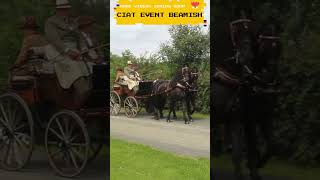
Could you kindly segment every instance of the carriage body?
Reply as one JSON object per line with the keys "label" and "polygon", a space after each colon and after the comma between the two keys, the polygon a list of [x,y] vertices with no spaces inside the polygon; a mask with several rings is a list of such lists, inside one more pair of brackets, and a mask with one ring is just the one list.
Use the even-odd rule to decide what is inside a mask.
{"label": "carriage body", "polygon": [[70,102],[70,99],[66,98],[71,92],[60,87],[55,75],[15,76],[10,79],[8,86],[7,93],[0,96],[0,145],[8,149],[13,149],[18,152],[0,151],[0,155],[5,154],[4,159],[0,159],[0,167],[9,170],[20,170],[29,162],[35,144],[40,144],[45,146],[50,164],[57,174],[64,177],[73,177],[79,175],[85,168],[88,162],[92,161],[98,154],[104,145],[108,141],[107,126],[108,109],[106,102],[108,87],[107,75],[109,67],[106,65],[97,65],[93,67],[92,82],[92,88],[88,100],[79,107]]}
{"label": "carriage body", "polygon": [[126,116],[132,118],[136,116],[141,110],[143,106],[146,108],[147,112],[151,112],[148,108],[148,104],[151,96],[152,96],[153,81],[149,80],[145,80],[143,81],[139,81],[138,91],[130,90],[127,85],[123,85],[116,83],[113,86],[113,90],[110,94],[110,114],[113,115],[117,115],[120,111],[123,106],[125,111]]}

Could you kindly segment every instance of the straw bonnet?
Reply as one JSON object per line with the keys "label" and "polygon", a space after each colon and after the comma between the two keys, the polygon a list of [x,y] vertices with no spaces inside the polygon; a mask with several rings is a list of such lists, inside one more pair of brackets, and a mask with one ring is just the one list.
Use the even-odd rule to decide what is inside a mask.
{"label": "straw bonnet", "polygon": [[20,28],[23,29],[35,29],[39,28],[39,27],[36,22],[36,20],[34,16],[23,16],[20,21]]}
{"label": "straw bonnet", "polygon": [[69,4],[69,0],[56,0],[56,8],[58,9],[62,9],[71,8],[72,7],[70,3]]}

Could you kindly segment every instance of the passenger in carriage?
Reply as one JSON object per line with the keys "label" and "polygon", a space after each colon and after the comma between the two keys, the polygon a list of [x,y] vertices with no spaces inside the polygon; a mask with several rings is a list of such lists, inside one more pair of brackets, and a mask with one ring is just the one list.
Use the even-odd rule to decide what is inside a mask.
{"label": "passenger in carriage", "polygon": [[20,52],[14,64],[10,69],[13,76],[21,76],[30,75],[34,73],[35,67],[38,64],[32,64],[30,61],[30,56],[32,55],[31,50],[34,47],[40,47],[44,46],[48,44],[47,40],[39,33],[38,29],[39,27],[36,22],[35,17],[31,16],[26,16],[22,18],[21,23],[21,28],[23,32],[23,41],[21,47]]}
{"label": "passenger in carriage", "polygon": [[121,85],[127,85],[126,81],[128,80],[127,76],[125,75],[122,69],[123,68],[117,68],[116,71],[116,78],[114,82]]}

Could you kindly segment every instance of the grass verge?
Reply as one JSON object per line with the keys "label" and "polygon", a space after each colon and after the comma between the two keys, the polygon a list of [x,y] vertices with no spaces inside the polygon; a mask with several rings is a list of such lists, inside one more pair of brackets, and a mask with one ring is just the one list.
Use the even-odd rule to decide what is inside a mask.
{"label": "grass verge", "polygon": [[110,158],[110,179],[115,180],[128,180],[126,179],[135,180],[174,180],[178,179],[189,180],[210,180],[210,164],[209,159],[199,159],[187,157],[179,156],[170,153],[159,151],[147,146],[138,144],[130,143],[115,139],[111,139]]}
{"label": "grass verge", "polygon": [[[286,177],[292,180],[316,180],[320,179],[320,168],[301,167],[294,165],[292,165],[287,162],[282,161],[280,160],[276,160],[274,159],[269,162],[265,168],[261,170],[261,174],[266,175],[280,177]],[[233,168],[232,163],[230,156],[225,155],[221,155],[223,156],[215,157],[212,159],[214,167],[216,167],[221,170],[224,170],[232,172]]]}

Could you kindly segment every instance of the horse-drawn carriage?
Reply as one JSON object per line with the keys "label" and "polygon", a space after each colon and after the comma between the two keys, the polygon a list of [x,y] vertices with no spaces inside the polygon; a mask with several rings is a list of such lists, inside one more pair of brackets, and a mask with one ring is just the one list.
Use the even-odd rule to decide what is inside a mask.
{"label": "horse-drawn carriage", "polygon": [[111,91],[110,96],[110,114],[113,115],[117,115],[120,111],[123,106],[126,116],[132,118],[136,116],[141,110],[144,104],[146,109],[148,112],[148,108],[147,108],[149,100],[152,94],[153,81],[147,80],[143,80],[145,81],[139,81],[139,87],[137,93],[133,90],[134,89],[130,90],[127,85],[123,85],[116,82],[113,86],[113,91]]}
{"label": "horse-drawn carriage", "polygon": [[105,102],[108,82],[107,77],[108,69],[108,65],[93,65],[92,84],[92,88],[88,100],[79,107],[74,106],[67,97],[71,92],[60,87],[55,75],[38,74],[30,76],[15,76],[10,79],[8,85],[7,92],[0,96],[0,168],[7,170],[19,170],[25,167],[30,160],[33,151],[36,145],[44,145],[47,153],[50,164],[56,173],[64,177],[73,177],[78,175],[83,171],[87,164],[95,158],[108,140],[107,129],[107,122],[108,110]]}

